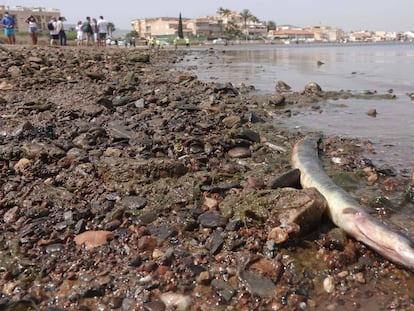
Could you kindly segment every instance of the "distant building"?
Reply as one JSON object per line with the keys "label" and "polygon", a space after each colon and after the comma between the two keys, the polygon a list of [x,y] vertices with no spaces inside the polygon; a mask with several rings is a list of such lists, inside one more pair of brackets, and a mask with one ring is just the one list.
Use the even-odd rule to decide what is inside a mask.
{"label": "distant building", "polygon": [[311,32],[306,30],[300,29],[279,29],[277,30],[269,31],[268,37],[273,40],[284,41],[282,42],[289,43],[310,42],[314,41],[314,33]]}
{"label": "distant building", "polygon": [[36,18],[38,22],[38,26],[40,30],[47,30],[47,24],[53,16],[57,18],[61,17],[60,10],[56,9],[35,7],[30,8],[26,7],[19,6],[11,7],[13,6],[0,5],[0,18],[3,18],[5,12],[14,17],[16,22],[16,31],[27,31],[28,26],[25,21],[31,14]]}
{"label": "distant building", "polygon": [[353,32],[349,34],[349,41],[352,42],[368,42],[372,41],[372,33],[367,31],[361,31],[359,32]]}
{"label": "distant building", "polygon": [[201,17],[194,19],[189,20],[187,24],[188,29],[191,30],[192,35],[196,35],[196,36],[200,35],[211,36],[215,34],[221,34],[223,30],[223,24],[221,20],[217,20],[215,17],[209,16],[203,16],[205,17]]}
{"label": "distant building", "polygon": [[[141,37],[148,37],[155,36],[153,37],[170,36],[175,36],[178,34],[178,30],[179,18],[163,17],[159,17],[155,18],[148,18],[132,20],[131,25],[133,29],[138,32]],[[187,26],[189,19],[182,17],[183,31],[184,36],[189,36],[192,32],[192,30],[188,29]]]}
{"label": "distant building", "polygon": [[[228,16],[204,16],[192,19],[186,18],[182,18],[184,36],[196,36],[200,35],[211,36],[221,36],[229,24],[235,25],[241,31],[248,36],[259,37],[263,37],[267,35],[267,27],[264,22],[247,20],[245,26],[243,18],[238,14],[232,11],[232,14]],[[143,37],[155,36],[156,37],[177,35],[179,18],[165,17],[160,17],[156,18],[152,18],[136,19],[131,21],[131,27]]]}
{"label": "distant building", "polygon": [[336,42],[340,41],[343,37],[344,36],[344,32],[340,29],[336,28],[333,28],[329,26],[312,26],[314,27],[306,28],[307,31],[313,32],[315,41],[322,42]]}

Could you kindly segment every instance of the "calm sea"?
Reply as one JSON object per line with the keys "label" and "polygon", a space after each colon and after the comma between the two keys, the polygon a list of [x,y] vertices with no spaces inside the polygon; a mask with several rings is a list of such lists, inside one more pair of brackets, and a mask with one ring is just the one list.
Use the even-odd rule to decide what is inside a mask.
{"label": "calm sea", "polygon": [[[213,50],[209,52],[207,47],[198,48],[188,55],[181,64],[194,73],[203,81],[230,82],[237,86],[241,83],[254,86],[259,93],[275,93],[276,80],[282,80],[291,86],[294,91],[302,90],[307,83],[316,82],[326,91],[350,90],[355,92],[374,91],[385,93],[392,89],[397,98],[393,100],[361,100],[353,99],[330,101],[321,104],[322,112],[316,111],[310,107],[288,119],[284,125],[293,129],[319,130],[328,135],[336,135],[369,139],[374,145],[377,154],[369,156],[377,165],[388,164],[401,171],[414,169],[413,145],[414,141],[414,102],[406,93],[414,93],[414,43],[383,43],[379,44],[310,45],[243,45],[213,46]],[[370,117],[365,112],[374,108],[378,113],[376,117]],[[324,62],[319,66],[318,61]]]}

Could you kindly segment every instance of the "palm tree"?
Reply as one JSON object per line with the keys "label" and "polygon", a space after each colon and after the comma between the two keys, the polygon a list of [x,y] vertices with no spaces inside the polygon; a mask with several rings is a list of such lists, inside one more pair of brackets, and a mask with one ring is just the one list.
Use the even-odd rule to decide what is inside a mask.
{"label": "palm tree", "polygon": [[220,7],[217,12],[220,16],[225,17],[227,20],[228,18],[232,13],[233,12],[229,9],[226,9],[222,7]]}
{"label": "palm tree", "polygon": [[[220,16],[221,17],[225,18],[225,24],[227,25],[229,22],[229,17],[232,13],[233,12],[229,9],[226,9],[222,7],[220,7],[217,11],[217,12]],[[223,19],[220,19],[219,21],[221,32],[222,34],[223,32],[223,26],[224,22]]]}
{"label": "palm tree", "polygon": [[238,25],[232,21],[229,21],[226,28],[226,33],[232,37],[238,37],[242,35],[242,33]]}
{"label": "palm tree", "polygon": [[108,25],[107,25],[109,33],[109,37],[112,37],[112,33],[116,30],[114,23],[110,22],[108,22]]}
{"label": "palm tree", "polygon": [[276,23],[275,21],[271,21],[271,20],[267,22],[267,28],[268,32],[270,30],[276,30],[277,28]]}
{"label": "palm tree", "polygon": [[253,19],[254,17],[254,16],[248,9],[244,9],[240,14],[244,21],[244,27],[246,38],[246,42],[247,40],[248,35],[247,26],[247,21]]}

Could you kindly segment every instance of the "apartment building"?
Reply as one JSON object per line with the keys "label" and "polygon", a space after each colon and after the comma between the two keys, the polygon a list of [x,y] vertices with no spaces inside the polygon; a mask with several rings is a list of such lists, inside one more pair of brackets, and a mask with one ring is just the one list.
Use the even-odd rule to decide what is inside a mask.
{"label": "apartment building", "polygon": [[[132,20],[131,25],[134,30],[138,32],[141,37],[145,37],[147,38],[152,36],[156,37],[163,36],[176,36],[178,33],[179,18],[165,17],[159,17],[155,18],[148,18]],[[192,34],[192,30],[188,29],[187,26],[189,19],[182,17],[183,31],[184,36],[188,36]]]}
{"label": "apartment building", "polygon": [[[225,16],[202,16],[198,18],[191,19],[187,18],[182,18],[184,36],[193,36],[204,35],[206,36],[221,35],[226,26],[230,23],[237,25],[242,32],[250,36],[266,36],[268,30],[264,22],[258,22],[248,21],[245,28],[243,17],[234,13],[234,15],[223,17]],[[160,17],[158,18],[148,18],[132,20],[131,25],[133,29],[139,33],[141,37],[158,36],[168,36],[177,35],[178,29],[179,18],[169,17]]]}
{"label": "apartment building", "polygon": [[0,5],[0,18],[3,18],[5,12],[14,17],[16,22],[16,31],[27,31],[27,24],[25,21],[28,16],[32,15],[36,18],[38,22],[38,26],[40,30],[47,30],[47,24],[50,20],[52,16],[59,18],[60,16],[60,10],[56,9],[48,8],[34,7],[30,8],[21,6],[14,6]]}

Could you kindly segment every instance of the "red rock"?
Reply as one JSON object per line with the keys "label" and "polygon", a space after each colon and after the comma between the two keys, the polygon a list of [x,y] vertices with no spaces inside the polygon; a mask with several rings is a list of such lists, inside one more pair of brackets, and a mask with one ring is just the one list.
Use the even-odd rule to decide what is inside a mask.
{"label": "red rock", "polygon": [[90,249],[103,245],[107,243],[108,239],[112,238],[113,235],[111,231],[99,230],[97,231],[87,231],[80,234],[75,237],[74,240],[77,245],[85,245],[85,249]]}

